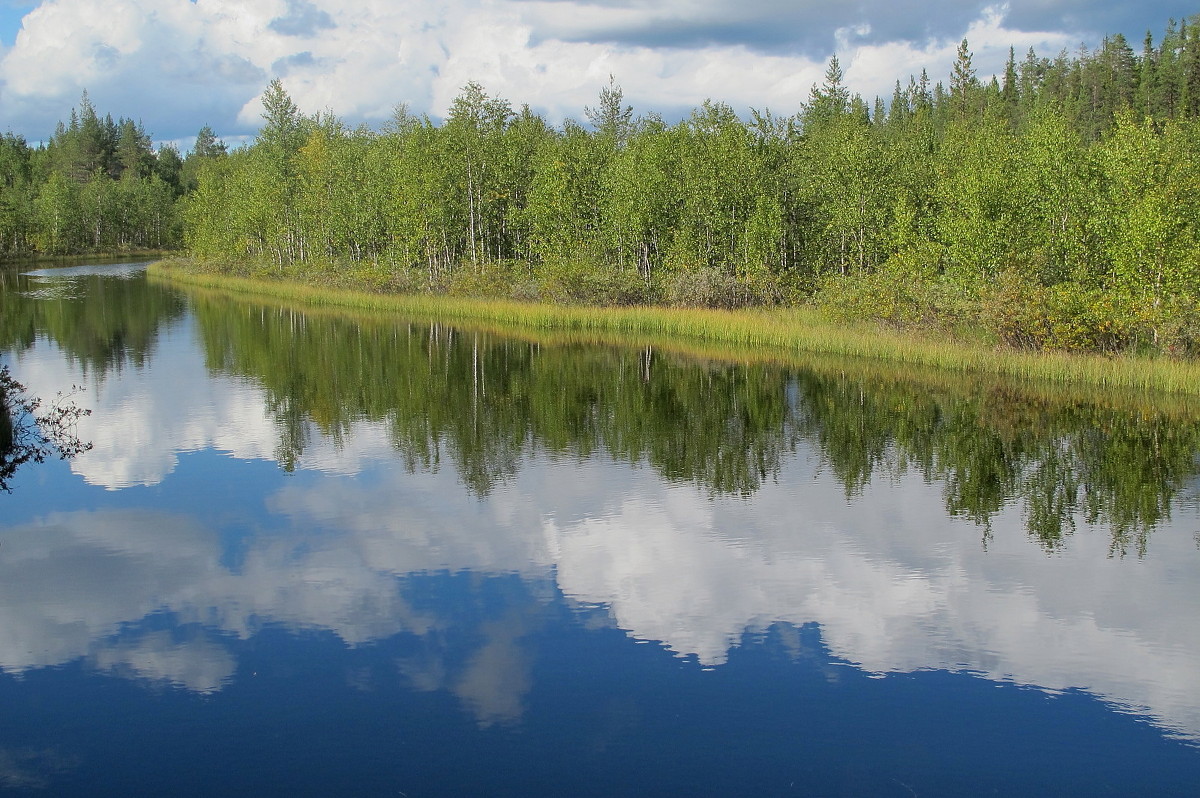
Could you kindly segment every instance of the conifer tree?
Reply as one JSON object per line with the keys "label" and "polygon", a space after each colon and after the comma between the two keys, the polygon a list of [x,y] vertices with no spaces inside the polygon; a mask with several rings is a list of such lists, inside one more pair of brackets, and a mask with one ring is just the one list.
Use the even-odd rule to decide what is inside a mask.
{"label": "conifer tree", "polygon": [[968,116],[976,110],[975,93],[979,85],[972,62],[973,57],[969,49],[967,41],[964,37],[957,50],[956,59],[952,69],[950,88],[950,99],[953,115],[960,118]]}

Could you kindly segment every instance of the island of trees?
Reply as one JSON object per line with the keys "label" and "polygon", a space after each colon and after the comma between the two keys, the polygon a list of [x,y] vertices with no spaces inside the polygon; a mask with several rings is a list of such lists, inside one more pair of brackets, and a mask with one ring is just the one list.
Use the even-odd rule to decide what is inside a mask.
{"label": "island of trees", "polygon": [[573,303],[709,306],[816,303],[836,316],[952,331],[970,328],[1015,346],[1034,349],[1162,352],[1193,357],[1200,349],[1200,18],[1169,24],[1157,44],[1148,33],[1139,53],[1119,34],[1096,47],[1051,58],[1011,52],[1003,74],[980,80],[966,41],[959,48],[948,86],[918,75],[896,82],[892,98],[867,102],[847,90],[836,57],[797,115],[754,111],[744,120],[723,102],[708,101],[675,125],[625,105],[620,87],[611,82],[581,122],[556,126],[471,82],[439,125],[400,106],[383,131],[350,127],[330,113],[303,115],[277,80],[264,92],[264,124],[253,144],[230,152],[205,128],[186,158],[167,146],[154,151],[144,130],[131,120],[101,119],[88,101],[36,150],[10,133],[0,148],[0,256],[181,245],[195,262],[232,271],[400,291],[427,291]]}

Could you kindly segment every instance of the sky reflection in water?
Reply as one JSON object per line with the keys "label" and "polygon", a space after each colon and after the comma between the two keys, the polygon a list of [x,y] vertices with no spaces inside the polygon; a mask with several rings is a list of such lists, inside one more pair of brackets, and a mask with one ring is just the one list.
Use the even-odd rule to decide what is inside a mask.
{"label": "sky reflection in water", "polygon": [[[1194,493],[1156,526],[1145,556],[1112,556],[1110,535],[1080,518],[1068,542],[1050,553],[1029,539],[1027,509],[1010,501],[991,517],[987,536],[973,520],[947,515],[945,485],[912,472],[877,476],[850,495],[816,436],[795,439],[755,490],[722,494],[692,480],[668,479],[649,461],[525,445],[502,477],[482,493],[464,482],[463,455],[405,467],[388,420],[351,418],[330,435],[311,422],[290,474],[275,465],[281,437],[279,399],[247,373],[213,367],[212,342],[192,311],[169,313],[140,357],[104,369],[44,338],[7,358],[24,382],[44,393],[82,382],[93,414],[79,432],[95,449],[69,464],[51,463],[20,474],[0,527],[0,685],[12,722],[0,739],[0,786],[114,793],[169,784],[178,795],[232,787],[294,795],[356,784],[360,792],[531,794],[649,791],[946,794],[994,787],[1002,793],[1180,790],[1200,774],[1200,561]],[[183,755],[202,744],[219,775]],[[256,312],[230,302],[223,312],[239,319]],[[273,782],[250,766],[266,761]]]}

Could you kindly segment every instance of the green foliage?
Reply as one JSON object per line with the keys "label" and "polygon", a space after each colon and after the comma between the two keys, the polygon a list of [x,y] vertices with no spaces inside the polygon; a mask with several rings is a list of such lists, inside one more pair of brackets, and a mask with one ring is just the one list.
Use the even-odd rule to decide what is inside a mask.
{"label": "green foliage", "polygon": [[810,207],[812,230],[810,240],[811,254],[822,267],[843,275],[873,269],[886,257],[886,236],[890,226],[890,214],[897,190],[891,150],[880,140],[875,130],[848,113],[809,124],[796,168],[801,201]]}
{"label": "green foliage", "polygon": [[[636,118],[612,79],[587,114],[592,130],[569,120],[559,128],[472,83],[465,85],[440,127],[401,108],[385,131],[351,130],[331,115],[304,116],[277,80],[264,92],[264,126],[254,146],[229,155],[206,127],[179,173],[187,247],[197,257],[270,266],[276,274],[340,284],[342,273],[362,274],[370,286],[610,305],[663,301],[682,306],[739,307],[748,304],[811,300],[841,319],[924,327],[955,334],[979,322],[993,338],[1022,348],[1105,352],[1154,350],[1182,356],[1197,349],[1191,312],[1200,297],[1200,134],[1194,118],[1200,82],[1200,25],[1187,25],[1146,44],[1138,56],[1120,35],[1076,56],[1008,58],[1002,80],[980,81],[966,41],[958,48],[948,88],[923,75],[898,82],[889,108],[877,101],[872,119],[866,102],[848,92],[836,57],[800,114],[783,118],[759,111],[746,123],[725,103],[708,100],[674,126],[654,117]],[[0,231],[8,242],[34,241],[60,252],[138,237],[117,233],[153,203],[127,201],[94,177],[78,181],[60,164],[58,180],[35,202],[14,191],[10,206],[0,205]],[[106,124],[87,105],[61,136],[71,170],[103,159]],[[137,127],[121,121],[122,141],[137,141]],[[172,186],[169,166],[159,178]]]}
{"label": "green foliage", "polygon": [[933,326],[939,314],[930,289],[933,281],[912,279],[917,269],[904,258],[897,255],[886,267],[876,271],[855,273],[847,275],[834,274],[825,277],[817,290],[822,309],[833,318],[842,321],[871,320],[882,321],[897,327],[920,325]]}
{"label": "green foliage", "polygon": [[39,250],[48,254],[67,254],[82,246],[83,237],[79,192],[77,186],[55,169],[35,200],[35,210],[38,230],[36,243]]}
{"label": "green foliage", "polygon": [[183,163],[174,149],[165,145],[156,153],[142,124],[126,119],[100,118],[85,91],[79,110],[72,111],[70,125],[60,124],[46,146],[32,151],[21,138],[8,134],[0,140],[0,258],[138,249],[165,249],[178,247],[182,238],[176,200],[182,189]]}
{"label": "green foliage", "polygon": [[577,305],[623,306],[647,304],[655,298],[646,283],[635,273],[598,261],[588,261],[576,258],[546,260],[538,271],[537,299],[554,302]]}
{"label": "green foliage", "polygon": [[1096,219],[1111,267],[1110,283],[1126,292],[1146,296],[1159,304],[1168,296],[1181,295],[1195,297],[1200,289],[1200,157],[1200,142],[1192,125],[1168,122],[1160,132],[1154,123],[1123,115],[1118,119],[1114,132],[1097,148],[1105,186],[1100,198],[1103,210]]}
{"label": "green foliage", "polygon": [[1162,351],[1181,356],[1192,356],[1196,350],[1198,316],[1194,302],[1166,308],[1143,295],[1091,288],[1067,282],[1046,287],[1014,269],[1003,273],[981,301],[981,321],[998,339],[1016,348],[1032,350],[1053,350],[1115,354],[1123,352]]}

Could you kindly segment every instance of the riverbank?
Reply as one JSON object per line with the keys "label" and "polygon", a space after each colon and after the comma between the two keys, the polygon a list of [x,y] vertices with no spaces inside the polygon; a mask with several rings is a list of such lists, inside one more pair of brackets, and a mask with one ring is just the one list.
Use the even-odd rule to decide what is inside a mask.
{"label": "riverbank", "polygon": [[192,269],[186,259],[171,259],[152,264],[150,274],[176,282],[310,305],[386,312],[448,321],[473,320],[534,329],[642,335],[772,349],[782,353],[795,352],[871,359],[962,373],[1003,376],[1062,384],[1200,395],[1200,363],[1164,358],[1026,352],[979,343],[966,343],[870,324],[835,324],[810,307],[749,309],[732,311],[691,308],[639,307],[601,307],[540,304],[419,294],[390,294],[344,288],[318,287],[294,281],[239,277]]}
{"label": "riverbank", "polygon": [[169,257],[176,253],[170,250],[142,250],[114,251],[65,255],[33,255],[14,258],[0,258],[0,268],[9,268],[67,266],[89,263],[120,262],[133,260],[140,261]]}

